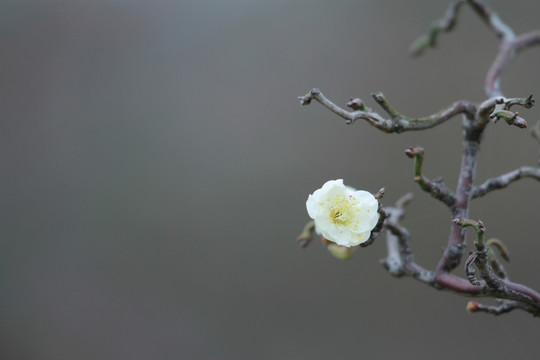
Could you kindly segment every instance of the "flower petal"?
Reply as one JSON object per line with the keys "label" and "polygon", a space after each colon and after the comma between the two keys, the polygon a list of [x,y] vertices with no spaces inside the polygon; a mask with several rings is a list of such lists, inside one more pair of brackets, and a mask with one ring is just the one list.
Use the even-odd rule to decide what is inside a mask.
{"label": "flower petal", "polygon": [[365,241],[369,238],[371,230],[375,227],[379,219],[378,208],[378,201],[371,193],[361,190],[358,191],[350,187],[344,185],[342,179],[328,181],[319,189],[309,196],[306,202],[306,208],[310,217],[314,219],[316,231],[321,234],[327,239],[343,246],[355,246]]}

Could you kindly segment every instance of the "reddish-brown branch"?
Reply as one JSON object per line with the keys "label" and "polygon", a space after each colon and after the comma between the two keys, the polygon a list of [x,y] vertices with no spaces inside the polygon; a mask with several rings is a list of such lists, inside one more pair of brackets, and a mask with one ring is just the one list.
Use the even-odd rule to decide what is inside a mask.
{"label": "reddish-brown branch", "polygon": [[505,40],[501,43],[499,51],[486,76],[485,89],[488,96],[493,97],[503,96],[500,87],[500,80],[503,73],[508,67],[516,54],[518,52],[534,45],[540,44],[540,31],[533,31],[508,40]]}
{"label": "reddish-brown branch", "polygon": [[466,280],[449,273],[445,273],[438,278],[437,283],[440,287],[464,295],[477,297],[481,297],[485,296],[524,302],[535,308],[535,315],[540,315],[540,294],[533,290],[523,285],[504,280],[500,280],[503,285],[500,289],[494,289],[487,286],[484,280],[478,286],[473,285]]}
{"label": "reddish-brown branch", "polygon": [[[490,297],[516,301],[523,305],[514,307],[523,309],[535,315],[540,315],[540,294],[525,286],[502,279],[497,279],[498,286],[491,285],[484,280],[480,281],[476,285],[463,278],[457,276],[448,272],[442,272],[436,276],[434,272],[426,269],[415,262],[410,244],[410,233],[398,223],[404,213],[402,205],[398,204],[393,208],[384,208],[388,216],[385,225],[388,230],[387,239],[387,245],[388,253],[387,257],[381,260],[381,264],[395,277],[409,276],[439,290],[447,290],[461,295],[475,297]],[[407,202],[412,197],[408,193]]]}
{"label": "reddish-brown branch", "polygon": [[[452,217],[455,218],[461,217],[466,218],[468,213],[470,194],[473,185],[475,173],[477,156],[478,156],[481,134],[472,126],[473,120],[465,118],[463,121],[465,129],[464,134],[462,162],[457,188],[455,194],[455,201],[452,208]],[[464,231],[458,224],[452,223],[447,247],[435,271],[437,280],[442,273],[449,272],[459,265],[461,259],[465,241],[465,236]]]}

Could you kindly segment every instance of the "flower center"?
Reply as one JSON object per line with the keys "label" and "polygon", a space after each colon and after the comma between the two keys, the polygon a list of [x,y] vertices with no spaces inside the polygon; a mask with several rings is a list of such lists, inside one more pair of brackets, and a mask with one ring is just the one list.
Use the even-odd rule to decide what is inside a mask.
{"label": "flower center", "polygon": [[343,196],[336,196],[333,206],[330,209],[330,219],[334,224],[344,226],[351,224],[351,210],[349,201]]}

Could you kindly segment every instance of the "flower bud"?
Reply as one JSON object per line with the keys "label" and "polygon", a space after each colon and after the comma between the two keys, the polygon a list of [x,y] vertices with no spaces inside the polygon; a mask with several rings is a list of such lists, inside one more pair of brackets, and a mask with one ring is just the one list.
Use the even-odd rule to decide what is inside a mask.
{"label": "flower bud", "polygon": [[472,313],[477,312],[479,307],[479,303],[475,301],[469,301],[467,304],[466,308],[467,312]]}
{"label": "flower bud", "polygon": [[342,260],[346,260],[351,258],[356,248],[354,247],[348,247],[342,246],[332,243],[330,243],[327,247],[327,248],[333,256],[337,258]]}

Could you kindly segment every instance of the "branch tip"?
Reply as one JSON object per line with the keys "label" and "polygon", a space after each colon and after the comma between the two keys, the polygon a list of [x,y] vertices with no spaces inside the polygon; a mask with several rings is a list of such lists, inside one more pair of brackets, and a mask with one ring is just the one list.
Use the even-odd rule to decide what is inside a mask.
{"label": "branch tip", "polygon": [[411,192],[404,194],[400,199],[398,199],[395,206],[399,209],[402,209],[412,201],[414,197],[414,194]]}
{"label": "branch tip", "polygon": [[505,121],[508,125],[512,125],[516,126],[520,128],[527,128],[527,123],[524,118],[519,117],[519,112],[513,113],[507,110],[499,110],[492,112],[489,116],[493,123],[497,123],[501,119]]}
{"label": "branch tip", "polygon": [[473,313],[477,312],[479,307],[479,303],[475,301],[469,301],[467,304],[466,308],[467,312],[472,313]]}
{"label": "branch tip", "polygon": [[410,158],[414,158],[418,156],[422,156],[424,153],[424,149],[421,147],[410,147],[405,150],[405,154]]}
{"label": "branch tip", "polygon": [[374,196],[377,200],[381,199],[384,195],[386,190],[384,186],[383,188],[380,189]]}
{"label": "branch tip", "polygon": [[498,239],[494,238],[490,238],[490,239],[486,241],[486,245],[489,249],[494,248],[498,250],[501,256],[505,261],[510,262],[509,252],[505,245]]}
{"label": "branch tip", "polygon": [[306,224],[303,229],[302,232],[296,239],[297,242],[301,248],[306,248],[309,244],[312,241],[315,230],[315,224],[313,220],[312,220],[307,223]]}

